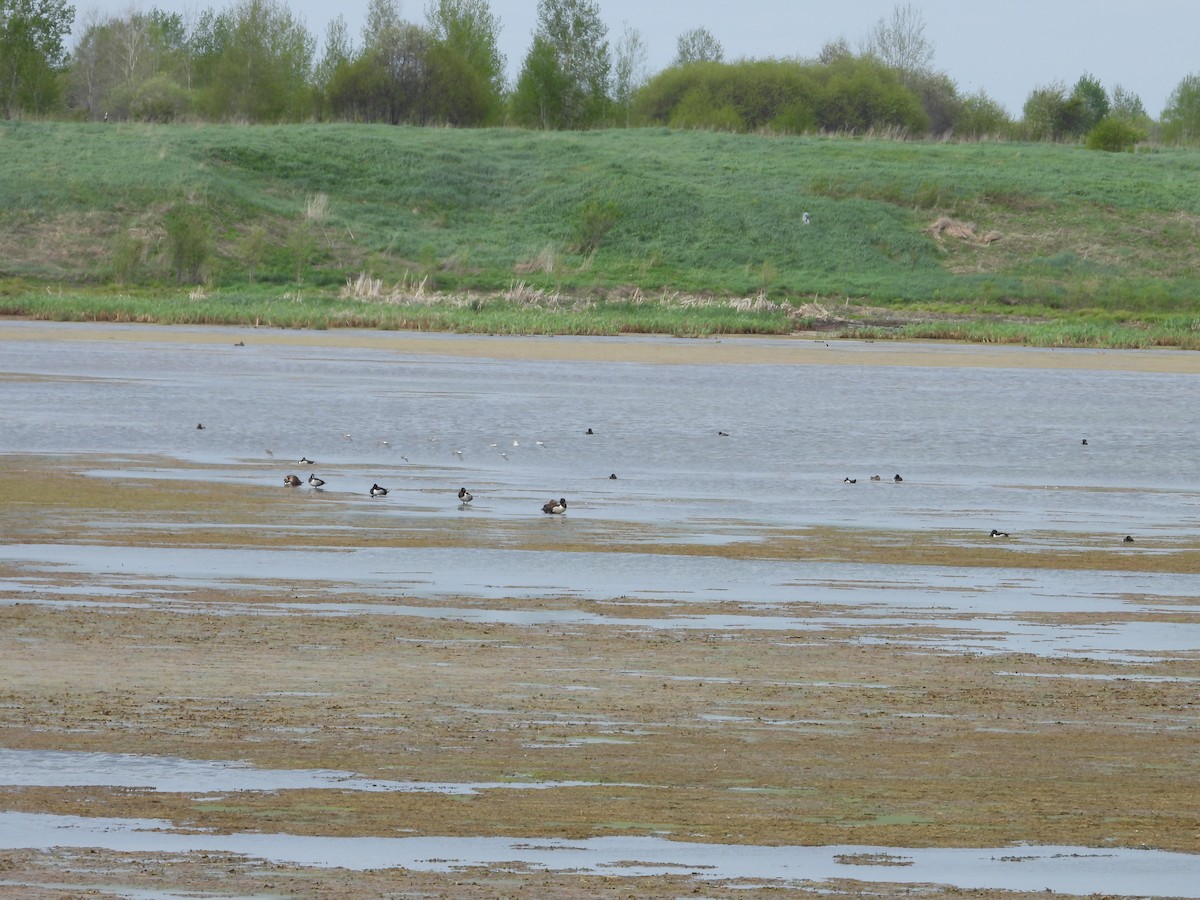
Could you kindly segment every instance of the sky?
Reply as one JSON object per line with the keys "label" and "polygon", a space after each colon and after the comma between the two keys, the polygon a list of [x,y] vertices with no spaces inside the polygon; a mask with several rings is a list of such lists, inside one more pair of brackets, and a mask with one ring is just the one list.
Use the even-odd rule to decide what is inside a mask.
{"label": "sky", "polygon": [[[1186,75],[1200,72],[1200,0],[909,0],[925,19],[925,36],[934,48],[933,68],[948,75],[964,95],[983,90],[1017,118],[1030,91],[1060,81],[1069,88],[1086,72],[1096,77],[1110,92],[1116,84],[1139,96],[1149,114],[1157,118],[1173,90]],[[897,0],[595,0],[608,29],[610,47],[614,47],[627,26],[637,29],[646,44],[650,74],[667,67],[675,56],[678,35],[697,27],[707,28],[722,45],[727,62],[742,58],[814,57],[825,43],[844,36],[855,51],[876,22],[891,15]],[[507,58],[510,79],[516,79],[536,26],[537,0],[490,0],[490,7],[501,27],[498,45]],[[359,41],[368,1],[281,0],[318,40],[318,57],[329,19],[344,15],[352,38]],[[232,0],[75,0],[78,24],[91,12],[104,16],[154,8],[191,15],[210,7],[220,12],[234,5]],[[400,0],[401,16],[407,20],[424,24],[426,0]]]}

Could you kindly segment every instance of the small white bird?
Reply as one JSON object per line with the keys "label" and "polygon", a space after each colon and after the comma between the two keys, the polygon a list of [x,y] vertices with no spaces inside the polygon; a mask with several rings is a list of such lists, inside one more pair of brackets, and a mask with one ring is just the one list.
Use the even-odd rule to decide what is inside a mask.
{"label": "small white bird", "polygon": [[802,223],[805,225],[809,225],[811,220],[810,219],[810,215],[808,212],[804,212],[802,216]]}

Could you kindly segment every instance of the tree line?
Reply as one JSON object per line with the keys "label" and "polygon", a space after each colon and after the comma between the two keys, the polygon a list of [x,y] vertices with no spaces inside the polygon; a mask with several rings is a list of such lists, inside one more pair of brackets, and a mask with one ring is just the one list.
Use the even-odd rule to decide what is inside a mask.
{"label": "tree line", "polygon": [[343,121],[573,129],[642,125],[788,133],[830,132],[1080,141],[1105,149],[1127,149],[1148,138],[1175,143],[1200,142],[1200,75],[1187,75],[1173,91],[1158,122],[1147,114],[1140,98],[1118,85],[1107,91],[1095,76],[1084,72],[1073,86],[1057,83],[1034,88],[1016,120],[983,91],[963,96],[949,75],[936,71],[922,15],[911,3],[899,4],[853,47],[844,37],[829,41],[815,58],[726,60],[719,40],[702,26],[679,34],[673,63],[659,73],[649,73],[647,42],[630,26],[612,42],[596,0],[538,0],[535,32],[513,84],[505,79],[507,61],[497,47],[501,25],[485,0],[427,0],[422,23],[404,19],[398,0],[370,0],[360,38],[352,37],[343,16],[330,21],[318,57],[316,40],[281,0],[235,0],[223,10],[209,8],[190,18],[156,8],[110,15],[88,14],[71,49],[65,43],[75,24],[75,8],[63,0],[0,0],[0,103],[6,119],[24,115],[151,122],[190,120],[253,122]]}

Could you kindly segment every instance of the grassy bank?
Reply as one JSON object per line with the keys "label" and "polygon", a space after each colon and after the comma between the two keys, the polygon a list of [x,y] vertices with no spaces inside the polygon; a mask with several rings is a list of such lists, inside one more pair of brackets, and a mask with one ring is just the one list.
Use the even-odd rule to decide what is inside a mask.
{"label": "grassy bank", "polygon": [[[638,130],[573,133],[338,126],[240,127],[2,123],[0,132],[0,312],[49,318],[181,322],[253,322],[290,327],[422,328],[505,333],[777,333],[816,327],[839,333],[955,338],[1055,345],[1139,346],[1200,344],[1199,281],[1193,264],[1200,239],[1200,152],[1185,149],[1111,154],[1040,144],[939,144]],[[190,238],[193,257],[181,260],[181,245]]]}

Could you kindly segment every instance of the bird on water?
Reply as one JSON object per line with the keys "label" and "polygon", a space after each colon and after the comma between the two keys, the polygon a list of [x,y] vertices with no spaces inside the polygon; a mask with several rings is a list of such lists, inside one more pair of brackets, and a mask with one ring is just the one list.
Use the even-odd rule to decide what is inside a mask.
{"label": "bird on water", "polygon": [[557,500],[552,500],[546,503],[542,507],[542,512],[546,514],[560,514],[565,512],[567,507],[567,502],[564,497]]}

